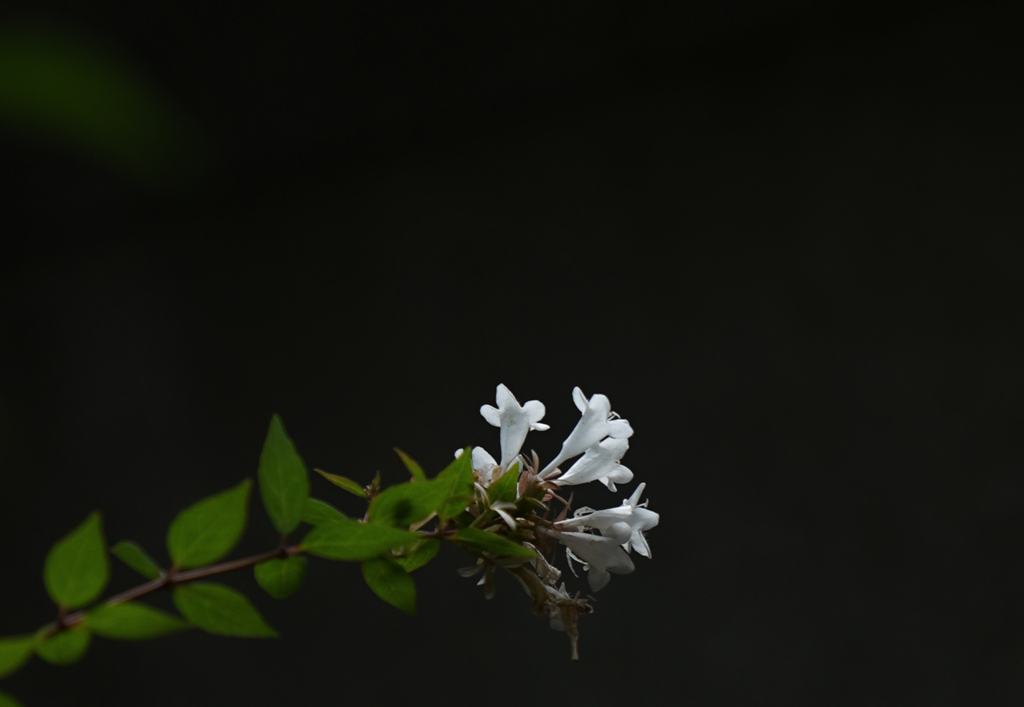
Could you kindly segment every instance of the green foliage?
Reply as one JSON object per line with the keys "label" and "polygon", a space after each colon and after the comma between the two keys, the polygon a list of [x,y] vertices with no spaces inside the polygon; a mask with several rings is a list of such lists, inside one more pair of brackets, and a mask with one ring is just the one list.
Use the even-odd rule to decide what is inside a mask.
{"label": "green foliage", "polygon": [[152,580],[159,578],[161,574],[161,568],[140,546],[132,541],[120,541],[111,548],[110,552],[127,565],[146,578]]}
{"label": "green foliage", "polygon": [[74,609],[90,603],[100,595],[109,580],[109,566],[102,529],[100,512],[94,512],[80,525],[53,546],[45,560],[44,579],[46,588],[51,598],[63,609]]}
{"label": "green foliage", "polygon": [[517,461],[496,480],[491,483],[487,490],[488,494],[488,498],[491,503],[499,501],[505,501],[514,502],[516,499],[517,488],[519,476],[519,462]]}
{"label": "green foliage", "polygon": [[479,551],[486,551],[498,556],[512,556],[535,557],[536,553],[504,537],[472,528],[466,528],[456,532],[449,538],[470,548]]}
{"label": "green foliage", "polygon": [[367,584],[382,600],[411,615],[416,615],[415,605],[416,593],[414,581],[399,564],[390,558],[377,558],[362,562],[362,573]]}
{"label": "green foliage", "polygon": [[413,571],[424,565],[432,559],[437,553],[441,544],[439,539],[435,538],[425,538],[415,543],[404,552],[403,556],[395,558],[399,565],[408,573]]}
{"label": "green foliage", "polygon": [[175,587],[173,599],[176,606],[183,616],[192,624],[210,633],[229,636],[248,637],[276,637],[276,633],[265,621],[256,609],[244,595],[231,588],[220,584],[196,582]]}
{"label": "green foliage", "polygon": [[324,523],[339,520],[349,520],[341,512],[329,504],[318,499],[310,498],[306,501],[304,513],[303,512],[302,521],[314,526]]}
{"label": "green foliage", "polygon": [[57,665],[68,665],[76,662],[83,657],[91,641],[91,635],[89,631],[82,628],[75,628],[57,633],[51,637],[40,642],[35,645],[36,654],[48,662]]}
{"label": "green foliage", "polygon": [[0,707],[23,707],[21,703],[16,700],[8,694],[0,691]]}
{"label": "green foliage", "polygon": [[37,637],[32,635],[0,638],[0,679],[18,670],[30,657],[37,641]]}
{"label": "green foliage", "polygon": [[258,475],[260,491],[266,509],[276,529],[283,534],[288,534],[299,525],[309,496],[309,479],[306,467],[287,434],[279,417],[273,415],[260,459]]}
{"label": "green foliage", "polygon": [[329,473],[319,469],[314,470],[330,482],[343,489],[361,498],[366,498],[366,492],[358,483],[346,477]]}
{"label": "green foliage", "polygon": [[305,580],[307,561],[305,557],[299,556],[284,558],[275,558],[255,565],[254,572],[257,583],[269,594],[276,599],[284,599],[298,589]]}
{"label": "green foliage", "polygon": [[155,638],[191,628],[188,624],[175,616],[140,603],[130,602],[121,604],[101,606],[88,614],[82,624],[97,635],[108,639],[131,640],[143,640]]}
{"label": "green foliage", "polygon": [[169,528],[167,542],[170,557],[178,569],[196,568],[217,561],[233,549],[243,534],[247,517],[248,501],[251,482],[247,479],[235,487],[203,499],[179,513]]}
{"label": "green foliage", "polygon": [[398,455],[409,472],[414,479],[420,481],[425,481],[427,477],[421,466],[417,462],[402,451],[396,447],[394,450]]}
{"label": "green foliage", "polygon": [[437,479],[432,481],[422,481],[414,483],[405,483],[393,486],[382,492],[373,499],[369,507],[367,518],[369,522],[387,525],[406,526],[425,519],[442,507],[450,495],[453,482],[449,479]]}
{"label": "green foliage", "polygon": [[371,524],[346,519],[322,524],[312,529],[303,540],[300,547],[311,554],[334,560],[362,561],[381,556],[392,548],[413,543],[420,539],[417,534],[388,526]]}
{"label": "green foliage", "polygon": [[446,520],[459,515],[468,505],[472,497],[474,478],[471,460],[471,448],[467,447],[460,456],[439,473],[437,479],[447,479],[450,485],[447,496],[449,500],[439,509],[438,514],[441,519]]}

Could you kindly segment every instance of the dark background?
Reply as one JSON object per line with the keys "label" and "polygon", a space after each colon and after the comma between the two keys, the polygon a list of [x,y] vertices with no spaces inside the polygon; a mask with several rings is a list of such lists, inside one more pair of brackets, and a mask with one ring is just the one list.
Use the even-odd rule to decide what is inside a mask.
{"label": "dark background", "polygon": [[[106,134],[10,111],[0,126],[3,256],[0,260],[0,635],[28,632],[53,618],[40,576],[46,549],[96,507],[103,509],[108,540],[135,539],[163,561],[165,526],[184,505],[253,476],[270,414],[279,412],[308,464],[366,481],[379,469],[390,484],[404,479],[393,445],[438,471],[460,445],[481,444],[497,454],[497,432],[477,415],[502,381],[522,400],[541,398],[553,429],[526,442],[549,459],[577,419],[571,389],[605,393],[636,431],[626,458],[662,521],[648,536],[655,556],[604,589],[581,626],[581,663],[570,664],[567,640],[529,614],[527,597],[508,580],[492,602],[453,569],[469,563],[450,547],[417,575],[419,616],[412,619],[374,598],[354,566],[312,560],[306,587],[280,604],[261,593],[247,572],[227,580],[251,595],[282,638],[263,642],[189,633],[138,645],[96,640],[83,662],[65,669],[34,660],[1,687],[32,705],[388,704],[439,699],[488,703],[943,705],[1018,704],[1024,696],[1024,478],[1021,474],[1021,115],[1009,108],[1020,91],[1019,26],[1001,4],[798,2],[681,3],[673,10],[610,5],[370,4],[325,10],[299,5],[191,10],[143,5],[23,11],[4,20],[7,36],[99,55],[135,80],[126,109],[86,91],[77,100]],[[241,554],[272,547],[274,535],[257,499]],[[359,507],[317,477],[312,492],[355,514]],[[598,507],[617,505],[622,494],[587,488],[576,497]],[[115,566],[111,592],[136,582],[130,570]]]}

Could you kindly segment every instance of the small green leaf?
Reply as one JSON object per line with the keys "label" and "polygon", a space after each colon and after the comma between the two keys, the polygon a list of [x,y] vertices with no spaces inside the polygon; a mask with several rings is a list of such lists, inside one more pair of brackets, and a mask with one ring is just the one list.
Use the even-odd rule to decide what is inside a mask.
{"label": "small green leaf", "polygon": [[415,585],[411,577],[393,560],[386,558],[379,558],[362,561],[362,573],[367,584],[382,600],[411,615],[416,615],[415,604],[416,594]]}
{"label": "small green leaf", "polygon": [[257,564],[254,569],[256,581],[268,594],[277,599],[284,599],[298,589],[305,579],[307,562],[305,557],[299,556],[284,558],[276,558]]}
{"label": "small green leaf", "polygon": [[229,636],[250,637],[276,637],[276,633],[266,622],[246,597],[236,590],[221,584],[193,582],[175,588],[173,598],[175,605],[184,617],[192,624],[210,633]]}
{"label": "small green leaf", "polygon": [[74,609],[90,603],[100,595],[109,580],[109,566],[102,529],[100,512],[94,512],[80,525],[53,546],[45,560],[44,579],[49,596],[63,609]]}
{"label": "small green leaf", "polygon": [[17,671],[29,658],[38,639],[32,635],[9,637],[0,638],[0,679]]}
{"label": "small green leaf", "polygon": [[438,515],[443,519],[453,518],[461,513],[468,505],[472,498],[474,478],[471,460],[471,448],[467,447],[460,456],[441,472],[437,475],[437,480],[446,479],[449,484],[447,496],[449,500],[439,510]]}
{"label": "small green leaf", "polygon": [[456,531],[449,539],[459,542],[468,547],[480,551],[486,551],[498,556],[512,556],[535,557],[536,553],[504,537],[472,528]]}
{"label": "small green leaf", "polygon": [[140,546],[132,541],[119,541],[109,551],[127,565],[146,578],[153,580],[161,577],[161,568]]}
{"label": "small green leaf", "polygon": [[188,629],[190,625],[175,616],[141,603],[130,602],[121,604],[102,606],[88,614],[82,623],[95,634],[108,639],[131,640],[143,640],[155,638]]}
{"label": "small green leaf", "polygon": [[76,662],[83,657],[91,641],[91,633],[87,630],[77,628],[59,632],[50,638],[36,644],[35,648],[36,654],[48,662],[57,665],[68,665]]}
{"label": "small green leaf", "polygon": [[496,480],[491,483],[487,490],[490,502],[503,501],[515,502],[516,498],[519,476],[519,462],[517,461]]}
{"label": "small green leaf", "polygon": [[0,707],[23,707],[23,705],[8,694],[0,691]]}
{"label": "small green leaf", "polygon": [[172,523],[168,531],[167,544],[170,557],[178,569],[194,568],[212,563],[221,558],[232,550],[241,538],[246,524],[249,494],[251,483],[248,479],[233,488],[208,497],[183,510]]}
{"label": "small green leaf", "polygon": [[413,478],[419,481],[425,481],[427,478],[425,473],[419,464],[400,449],[396,448],[394,449]]}
{"label": "small green leaf", "polygon": [[452,482],[446,479],[398,484],[387,489],[375,497],[369,506],[367,518],[368,522],[388,525],[407,526],[426,518],[443,506],[450,493]]}
{"label": "small green leaf", "polygon": [[329,473],[319,469],[315,469],[316,472],[329,481],[339,487],[361,498],[366,498],[366,492],[358,483],[346,477]]}
{"label": "small green leaf", "polygon": [[329,504],[318,499],[311,498],[307,500],[305,509],[302,520],[308,524],[315,526],[327,522],[338,520],[349,520],[341,512]]}
{"label": "small green leaf", "polygon": [[437,553],[441,543],[437,538],[427,538],[421,540],[413,545],[402,557],[395,558],[399,565],[408,573],[409,573],[421,567],[431,560]]}
{"label": "small green leaf", "polygon": [[349,519],[345,519],[322,524],[312,529],[302,541],[301,548],[311,554],[334,560],[350,560],[355,561],[371,559],[382,555],[392,548],[416,542],[419,538],[417,534],[387,526],[357,522]]}
{"label": "small green leaf", "polygon": [[292,532],[300,522],[309,493],[309,479],[306,467],[287,434],[279,417],[273,415],[260,459],[258,476],[261,496],[268,514],[277,530],[283,534]]}

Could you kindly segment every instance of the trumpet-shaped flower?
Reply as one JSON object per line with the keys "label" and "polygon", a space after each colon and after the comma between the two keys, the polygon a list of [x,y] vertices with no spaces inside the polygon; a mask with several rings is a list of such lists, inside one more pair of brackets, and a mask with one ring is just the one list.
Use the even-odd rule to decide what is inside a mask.
{"label": "trumpet-shaped flower", "polygon": [[583,564],[588,573],[588,581],[593,591],[598,591],[610,582],[610,573],[621,574],[629,574],[636,568],[629,556],[623,549],[620,542],[615,538],[586,533],[563,531],[554,531],[556,538],[567,547],[571,558],[575,558]]}
{"label": "trumpet-shaped flower", "polygon": [[599,480],[611,491],[616,491],[615,483],[627,483],[633,479],[633,472],[619,462],[629,447],[627,439],[623,438],[618,439],[609,437],[587,449],[583,456],[576,461],[566,472],[552,481],[558,486],[577,485]]}
{"label": "trumpet-shaped flower", "polygon": [[545,416],[545,407],[540,401],[532,400],[521,406],[507,387],[499,383],[496,392],[497,408],[489,405],[482,406],[480,411],[485,420],[492,425],[500,428],[501,456],[500,466],[506,469],[518,455],[529,431],[543,431],[549,429],[548,425],[538,422]]}
{"label": "trumpet-shaped flower", "polygon": [[575,511],[574,517],[558,522],[556,526],[569,530],[579,530],[590,528],[600,531],[603,537],[609,538],[621,544],[626,551],[633,549],[643,556],[650,558],[652,553],[643,533],[657,525],[660,519],[659,514],[646,509],[646,502],[639,504],[639,499],[645,488],[646,483],[641,483],[629,499],[623,501],[620,507],[596,511],[586,506]]}
{"label": "trumpet-shaped flower", "polygon": [[627,420],[615,418],[608,398],[602,394],[596,394],[588,401],[580,388],[576,387],[573,392],[574,402],[582,414],[581,419],[565,441],[559,454],[540,472],[539,477],[543,479],[550,475],[561,463],[584,452],[607,437],[618,439],[625,439],[632,435],[633,431]]}

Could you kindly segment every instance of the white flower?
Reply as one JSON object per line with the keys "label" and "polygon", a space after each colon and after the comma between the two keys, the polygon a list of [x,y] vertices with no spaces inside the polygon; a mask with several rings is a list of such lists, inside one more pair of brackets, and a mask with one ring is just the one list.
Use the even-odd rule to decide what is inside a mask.
{"label": "white flower", "polygon": [[635,568],[633,562],[621,546],[620,542],[613,538],[585,533],[554,531],[556,538],[567,547],[570,559],[574,558],[583,564],[588,573],[588,580],[592,590],[598,591],[610,582],[610,573],[621,574],[631,573]]}
{"label": "white flower", "polygon": [[489,405],[482,406],[480,411],[485,420],[492,425],[500,428],[501,452],[502,456],[500,467],[507,468],[518,455],[529,431],[533,430],[542,431],[549,429],[548,425],[538,422],[544,417],[545,407],[540,401],[532,400],[521,406],[507,387],[499,383],[496,392],[497,408]]}
{"label": "white flower", "polygon": [[651,558],[651,551],[643,532],[657,526],[660,518],[658,514],[647,509],[645,503],[638,502],[646,484],[641,482],[630,498],[624,501],[620,507],[596,511],[586,507],[578,509],[572,518],[561,521],[556,524],[559,528],[578,530],[592,528],[600,531],[602,536],[620,543],[627,552],[633,549],[647,558]]}
{"label": "white flower", "polygon": [[615,483],[627,483],[633,479],[633,473],[619,461],[628,449],[628,441],[624,438],[608,438],[587,449],[584,455],[579,459],[563,474],[552,482],[558,486],[577,485],[599,480],[612,491],[616,491]]}
{"label": "white flower", "polygon": [[588,402],[580,387],[573,389],[573,400],[583,415],[573,431],[563,443],[562,449],[556,457],[540,472],[539,477],[543,479],[548,475],[561,463],[584,452],[607,437],[618,439],[625,439],[632,435],[633,431],[627,420],[613,418],[609,399],[602,394],[595,394]]}

